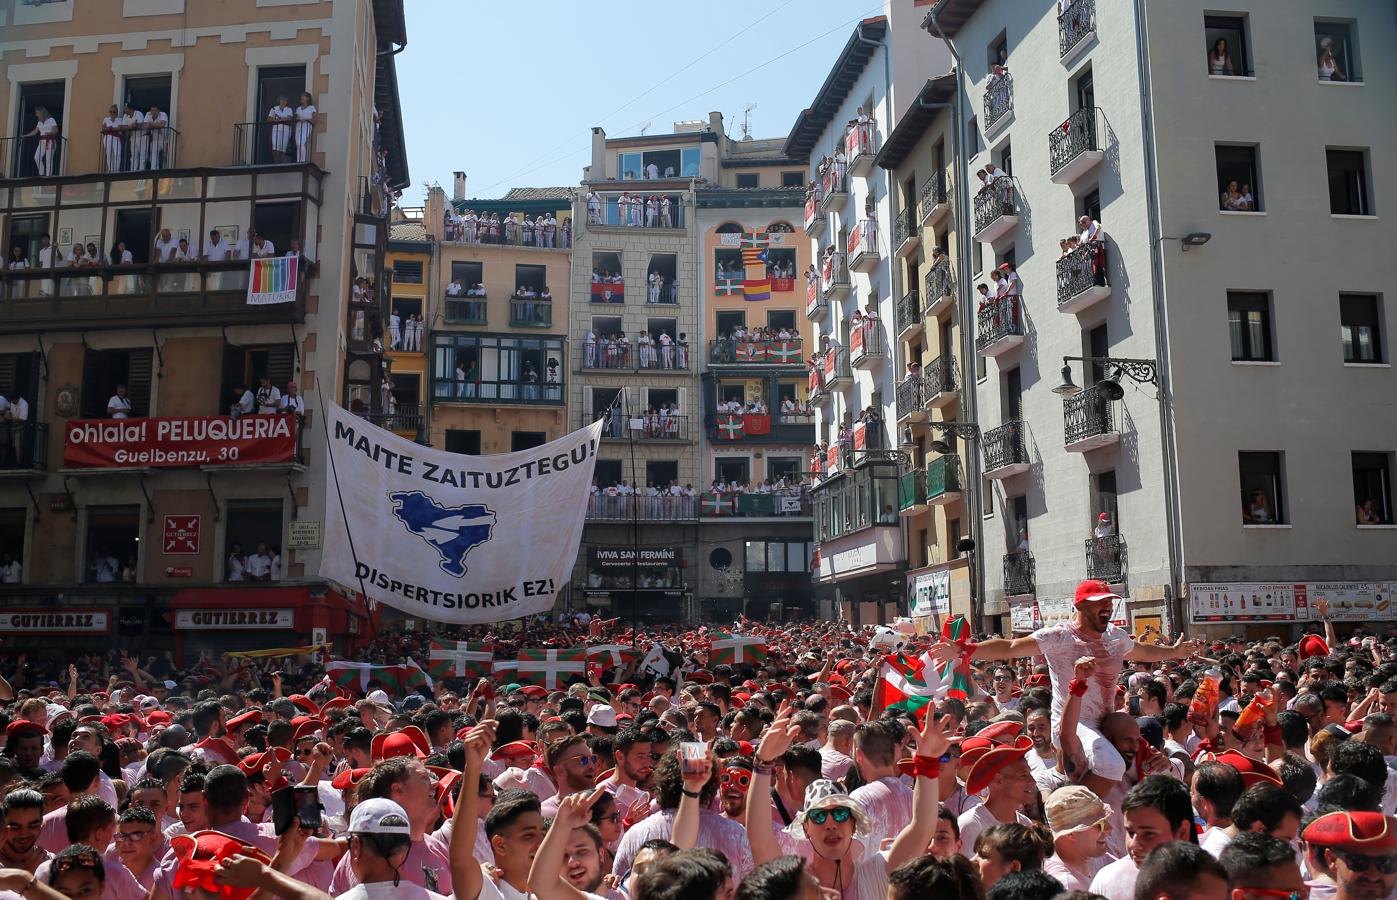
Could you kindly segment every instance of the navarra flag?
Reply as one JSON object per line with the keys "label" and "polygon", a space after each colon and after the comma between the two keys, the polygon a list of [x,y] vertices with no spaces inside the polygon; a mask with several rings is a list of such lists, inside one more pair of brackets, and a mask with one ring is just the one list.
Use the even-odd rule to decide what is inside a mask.
{"label": "navarra flag", "polygon": [[766,435],[771,433],[771,414],[744,414],[743,419],[743,428],[746,435]]}
{"label": "navarra flag", "polygon": [[491,673],[493,666],[493,654],[492,645],[485,643],[470,643],[462,641],[440,641],[432,640],[427,671],[435,678],[478,678]]}
{"label": "navarra flag", "polygon": [[723,494],[709,493],[702,493],[701,498],[701,514],[707,516],[714,516],[731,515],[734,510],[734,501],[732,497]]}
{"label": "navarra flag", "polygon": [[393,665],[384,665],[342,660],[332,660],[325,665],[327,676],[336,686],[367,694],[369,683],[377,681],[390,696],[403,696],[422,687],[432,688],[434,683],[429,675],[411,658],[407,658],[406,662]]}
{"label": "navarra flag", "polygon": [[585,676],[586,652],[585,648],[568,649],[527,649],[519,651],[517,673],[519,682],[540,685],[551,690],[558,688],[571,676]]}
{"label": "navarra flag", "polygon": [[733,665],[746,663],[753,664],[764,662],[767,656],[767,645],[765,639],[757,636],[733,634],[718,632],[712,635],[710,665],[726,664]]}
{"label": "navarra flag", "polygon": [[872,709],[874,717],[889,707],[912,713],[920,721],[925,717],[925,708],[934,700],[934,687],[927,684],[923,674],[926,666],[922,661],[910,658],[904,653],[883,657],[880,667],[880,676],[874,687]]}
{"label": "navarra flag", "polygon": [[740,414],[726,414],[718,417],[718,430],[717,435],[720,440],[738,440],[745,436],[745,427],[744,416]]}
{"label": "navarra flag", "polygon": [[[972,682],[968,657],[962,653],[959,657],[940,665],[938,672],[941,680],[947,684],[946,696],[951,699],[967,700],[972,686]],[[958,615],[949,619],[943,624],[942,633],[943,640],[957,644],[963,649],[970,640],[971,632],[970,625],[963,615]]]}
{"label": "navarra flag", "polygon": [[590,646],[585,649],[589,663],[599,663],[603,669],[612,668],[620,668],[630,664],[640,657],[639,652],[632,646],[613,644]]}

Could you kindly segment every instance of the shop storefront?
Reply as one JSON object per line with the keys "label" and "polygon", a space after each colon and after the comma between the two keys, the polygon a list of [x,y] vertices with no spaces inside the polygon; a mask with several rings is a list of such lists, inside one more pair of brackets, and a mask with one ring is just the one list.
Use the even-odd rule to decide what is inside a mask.
{"label": "shop storefront", "polygon": [[586,552],[587,566],[585,580],[579,591],[584,605],[592,612],[607,617],[621,617],[627,621],[638,619],[669,621],[680,619],[684,614],[687,586],[684,577],[685,564],[681,550],[674,546],[634,548],[632,546],[590,546]]}
{"label": "shop storefront", "polygon": [[202,652],[213,654],[266,648],[302,646],[328,640],[338,652],[346,652],[370,638],[365,606],[330,589],[307,586],[268,587],[229,586],[229,587],[183,589],[175,593],[165,617],[174,630],[177,660],[195,659]]}
{"label": "shop storefront", "polygon": [[873,526],[821,542],[814,570],[814,580],[817,586],[833,588],[836,614],[843,620],[857,626],[888,623],[903,613],[906,580],[900,529],[896,527]]}
{"label": "shop storefront", "polygon": [[1320,600],[1327,601],[1331,620],[1342,638],[1361,625],[1371,634],[1383,635],[1397,623],[1397,611],[1394,607],[1393,593],[1397,586],[1395,582],[1231,582],[1227,583],[1197,583],[1189,585],[1189,621],[1201,636],[1212,638],[1240,633],[1252,639],[1276,634],[1292,640],[1319,622],[1317,608]]}

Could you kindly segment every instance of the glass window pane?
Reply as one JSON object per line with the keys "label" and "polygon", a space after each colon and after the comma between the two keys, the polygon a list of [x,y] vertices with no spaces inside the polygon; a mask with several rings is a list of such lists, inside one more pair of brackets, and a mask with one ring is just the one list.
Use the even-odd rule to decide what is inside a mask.
{"label": "glass window pane", "polygon": [[1229,327],[1231,342],[1231,352],[1233,360],[1241,360],[1246,358],[1242,325],[1240,312],[1235,310],[1229,310]]}
{"label": "glass window pane", "polygon": [[236,174],[234,175],[217,175],[208,177],[208,196],[215,197],[247,196],[251,194],[252,181],[250,174]]}
{"label": "glass window pane", "polygon": [[149,202],[152,195],[152,181],[146,177],[138,179],[123,179],[112,182],[108,201],[114,203],[129,202]]}
{"label": "glass window pane", "polygon": [[681,177],[697,177],[700,172],[700,148],[686,148],[681,151]]}
{"label": "glass window pane", "polygon": [[800,542],[786,543],[786,572],[800,572],[806,569],[807,563],[805,556],[805,544]]}
{"label": "glass window pane", "polygon": [[763,572],[767,571],[766,565],[767,561],[766,546],[765,542],[757,541],[747,541],[746,546],[747,571],[758,572]]}
{"label": "glass window pane", "polygon": [[85,183],[63,184],[60,190],[63,205],[92,204],[102,203],[104,195],[104,185],[100,182],[85,182]]}
{"label": "glass window pane", "polygon": [[257,186],[257,192],[259,197],[272,194],[300,194],[302,190],[303,180],[301,172],[278,172],[258,175]]}
{"label": "glass window pane", "polygon": [[157,183],[158,196],[164,199],[193,199],[199,197],[202,189],[202,177],[176,177],[174,178],[160,178]]}

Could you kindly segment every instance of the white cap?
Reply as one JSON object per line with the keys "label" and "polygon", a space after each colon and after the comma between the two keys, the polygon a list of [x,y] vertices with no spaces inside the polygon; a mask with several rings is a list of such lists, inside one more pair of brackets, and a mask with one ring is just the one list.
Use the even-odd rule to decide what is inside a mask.
{"label": "white cap", "polygon": [[371,798],[356,805],[351,815],[347,831],[352,834],[411,835],[408,816],[402,806],[391,800],[384,798]]}
{"label": "white cap", "polygon": [[612,707],[604,705],[598,705],[591,710],[587,718],[588,725],[594,725],[605,728],[613,728],[618,727],[618,722],[616,712]]}
{"label": "white cap", "polygon": [[371,692],[367,695],[366,699],[376,704],[387,706],[392,706],[391,700],[385,691],[379,689]]}
{"label": "white cap", "polygon": [[168,690],[174,690],[178,688],[178,683],[174,681],[170,680],[163,681],[163,686]]}

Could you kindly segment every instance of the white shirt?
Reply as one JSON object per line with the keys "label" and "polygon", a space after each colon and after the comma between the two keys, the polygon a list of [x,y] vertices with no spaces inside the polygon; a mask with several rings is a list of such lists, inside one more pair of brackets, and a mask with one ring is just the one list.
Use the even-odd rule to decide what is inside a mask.
{"label": "white shirt", "polygon": [[293,396],[288,394],[283,396],[280,403],[280,408],[282,412],[304,413],[305,406],[303,397],[299,394]]}
{"label": "white shirt", "polygon": [[247,557],[246,564],[246,570],[248,574],[254,577],[261,577],[269,574],[271,569],[271,562],[269,557],[265,555],[255,553]]}
{"label": "white shirt", "polygon": [[14,403],[8,404],[9,408],[9,418],[13,421],[23,422],[27,421],[29,413],[29,406],[27,402],[23,397],[19,397]]}
{"label": "white shirt", "polygon": [[173,236],[167,241],[157,237],[155,244],[157,262],[167,262],[171,260],[178,247],[178,241]]}
{"label": "white shirt", "polygon": [[1052,726],[1055,735],[1063,711],[1070,681],[1074,675],[1076,660],[1084,656],[1096,656],[1100,661],[1087,692],[1082,698],[1080,723],[1097,729],[1102,718],[1114,708],[1116,682],[1125,656],[1134,646],[1133,638],[1119,626],[1110,625],[1099,640],[1088,640],[1070,622],[1040,629],[1032,634],[1049,667],[1053,693]]}
{"label": "white shirt", "polygon": [[209,240],[204,241],[203,256],[209,261],[222,261],[229,258],[231,251],[229,245],[220,235],[219,242],[216,244]]}
{"label": "white shirt", "polygon": [[132,408],[129,398],[124,398],[118,395],[115,395],[109,399],[107,406],[113,419],[127,419]]}
{"label": "white shirt", "polygon": [[20,563],[16,561],[0,568],[0,583],[11,584],[17,584],[21,582],[22,568]]}
{"label": "white shirt", "polygon": [[276,412],[280,404],[281,396],[279,389],[273,385],[264,389],[259,387],[256,396],[257,413],[262,414],[271,414]]}
{"label": "white shirt", "polygon": [[[453,900],[450,896],[434,892],[401,879],[397,887],[391,882],[378,882],[366,885],[359,884],[338,895],[339,900]],[[483,888],[479,897],[485,898],[486,892]],[[491,878],[486,874],[485,881],[490,882]],[[519,894],[520,899],[525,895]]]}
{"label": "white shirt", "polygon": [[1127,855],[1101,869],[1091,881],[1090,891],[1103,896],[1110,900],[1134,900],[1135,893],[1134,889],[1138,876],[1138,868],[1132,859]]}
{"label": "white shirt", "polygon": [[52,116],[40,122],[36,126],[36,130],[41,137],[48,137],[54,135],[58,129],[58,124]]}
{"label": "white shirt", "polygon": [[264,238],[260,248],[254,243],[251,248],[251,254],[253,258],[269,257],[275,255],[275,249],[272,242]]}
{"label": "white shirt", "polygon": [[251,390],[245,390],[242,396],[235,405],[240,413],[247,414],[253,412],[255,405],[255,401],[254,396]]}
{"label": "white shirt", "polygon": [[[992,825],[999,824],[999,820],[991,813],[987,807],[981,804],[961,814],[958,818],[958,823],[962,844],[964,848],[973,852],[976,839],[981,832]],[[1033,822],[1020,812],[1016,812],[1016,820],[1020,825],[1031,826]]]}
{"label": "white shirt", "polygon": [[38,267],[43,268],[50,268],[55,266],[58,254],[58,250],[55,246],[51,245],[50,246],[41,248],[38,253]]}

